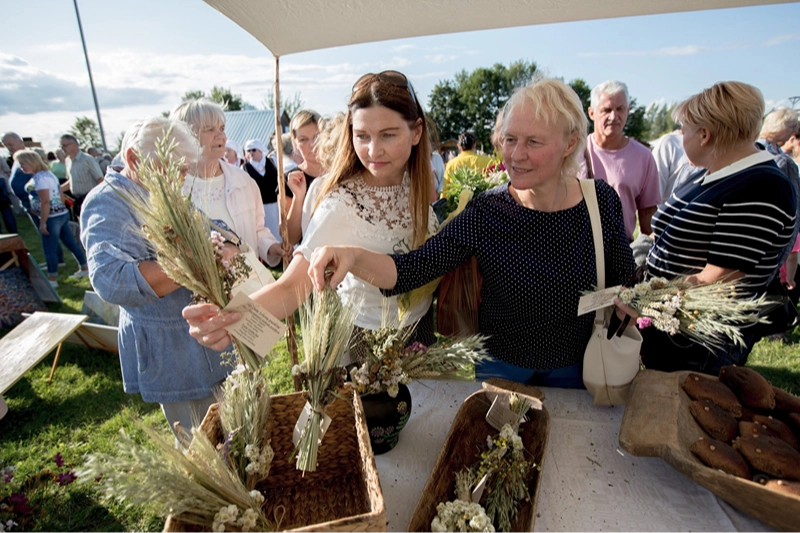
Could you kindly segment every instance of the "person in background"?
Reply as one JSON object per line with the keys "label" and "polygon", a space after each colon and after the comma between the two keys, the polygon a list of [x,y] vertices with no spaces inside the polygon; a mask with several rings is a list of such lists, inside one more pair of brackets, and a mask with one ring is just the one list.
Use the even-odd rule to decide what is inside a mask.
{"label": "person in background", "polygon": [[25,173],[33,175],[32,179],[26,187],[28,191],[31,210],[39,219],[38,229],[42,237],[43,247],[47,265],[49,283],[54,287],[58,286],[58,268],[59,264],[58,251],[61,242],[71,251],[80,266],[80,270],[70,277],[74,279],[88,276],[88,269],[85,254],[73,237],[69,224],[69,213],[67,208],[61,200],[60,189],[57,179],[42,158],[34,150],[20,150],[13,156]]}
{"label": "person in background", "polygon": [[460,167],[464,167],[482,171],[491,164],[491,157],[483,154],[479,154],[475,151],[477,142],[473,134],[469,132],[464,132],[459,135],[458,144],[459,155],[453,158],[447,162],[444,176],[442,189],[444,190],[451,181],[453,172]]}
{"label": "person in background", "polygon": [[800,166],[800,129],[799,129],[793,133],[793,134],[782,146],[783,152],[793,158],[793,159],[798,166]]}
{"label": "person in background", "polygon": [[315,180],[323,174],[325,170],[317,159],[315,145],[319,131],[320,115],[313,110],[301,110],[296,113],[290,122],[290,133],[292,138],[294,150],[302,154],[303,160],[296,169],[287,174],[286,205],[289,244],[294,245],[299,243],[302,237],[302,212],[304,199],[309,188]]}
{"label": "person in background", "polygon": [[240,167],[244,165],[246,161],[243,156],[241,150],[237,144],[229,138],[226,142],[226,147],[225,151],[224,160],[229,164]]}
{"label": "person in background", "polygon": [[680,129],[666,134],[652,143],[651,151],[657,168],[661,192],[661,203],[666,202],[674,191],[700,170],[690,164],[683,148],[683,138]]}
{"label": "person in background", "polygon": [[60,184],[67,182],[66,166],[65,162],[66,156],[63,150],[58,149],[55,154],[53,160],[50,160],[50,155],[52,152],[48,153],[48,160],[51,172],[58,178]]}
{"label": "person in background", "polygon": [[[281,135],[282,148],[283,152],[283,170],[284,174],[295,170],[303,160],[303,158],[299,151],[294,150],[293,146],[291,133],[288,132]],[[271,136],[270,146],[273,148],[269,155],[269,156],[276,168],[278,168],[277,157],[277,146],[274,133]]]}
{"label": "person in background", "polygon": [[85,202],[81,217],[81,240],[88,253],[92,286],[103,300],[120,306],[118,333],[119,355],[124,389],[127,394],[140,394],[144,402],[158,402],[166,419],[176,438],[190,440],[192,436],[179,433],[174,426],[177,421],[185,432],[202,419],[210,405],[215,401],[214,392],[233,368],[222,364],[221,352],[201,347],[189,335],[180,310],[192,300],[192,292],[174,283],[162,270],[152,249],[140,231],[141,223],[132,207],[120,194],[147,195],[140,183],[137,172],[143,160],[156,157],[156,144],[167,131],[176,146],[173,156],[184,161],[187,166],[194,163],[200,151],[196,138],[186,124],[159,116],[146,119],[128,129],[119,149],[127,164],[121,173],[111,172],[103,183],[91,191]]}
{"label": "person in background", "polygon": [[104,175],[96,159],[81,150],[76,138],[68,133],[60,138],[61,147],[67,155],[66,166],[68,181],[60,186],[62,192],[69,192],[74,200],[73,210],[74,216],[79,217],[83,202],[89,192],[103,180]]}
{"label": "person in background", "polygon": [[253,249],[257,255],[271,266],[277,265],[284,254],[276,238],[264,224],[264,210],[260,192],[257,185],[244,170],[222,160],[227,139],[225,132],[225,115],[222,107],[212,101],[202,98],[183,102],[171,112],[170,118],[187,123],[200,141],[201,153],[196,163],[191,166],[182,188],[184,195],[191,196],[192,203],[209,217],[215,224],[233,232]]}
{"label": "person in background", "polygon": [[8,180],[10,177],[10,169],[3,158],[0,162],[0,210],[5,228],[5,232],[11,234],[17,233],[17,226],[16,219],[13,212],[12,193],[8,184]]}
{"label": "person in background", "polygon": [[781,146],[789,140],[798,128],[798,115],[796,111],[782,106],[770,112],[764,119],[756,144],[762,149],[773,155],[779,168],[788,178],[800,184],[800,172],[797,165],[791,156],[784,153]]}
{"label": "person in background", "polygon": [[100,150],[94,147],[89,147],[87,153],[97,161],[103,175],[105,176],[108,165],[110,161],[105,159],[103,155]]}
{"label": "person in background", "polygon": [[591,93],[591,105],[588,110],[589,117],[594,123],[594,132],[587,137],[588,156],[587,163],[591,165],[594,177],[610,184],[621,198],[625,220],[625,228],[629,241],[633,241],[638,215],[638,223],[641,234],[650,235],[652,231],[650,220],[662,198],[657,168],[653,156],[645,146],[629,138],[623,133],[630,110],[630,99],[627,87],[624,83],[616,81],[606,81],[594,87]]}
{"label": "person in background", "polygon": [[[740,82],[720,82],[680,103],[673,112],[673,118],[682,125],[684,149],[690,162],[705,171],[675,191],[653,218],[654,244],[647,258],[648,275],[671,279],[685,275],[691,284],[709,284],[721,280],[740,280],[742,297],[760,296],[765,292],[790,250],[796,234],[798,189],[779,169],[772,154],[758,149],[755,144],[764,112],[764,98],[757,88]],[[693,342],[681,334],[671,335],[650,327],[641,330],[644,340],[641,351],[643,362],[648,369],[671,371],[687,369],[716,375],[723,365],[744,365],[753,346],[759,338],[757,328],[742,328],[745,346],[735,345],[732,341],[713,351]]]}
{"label": "person in background", "polygon": [[[579,96],[561,80],[540,78],[513,93],[503,109],[502,134],[503,157],[511,181],[475,197],[463,212],[419,248],[404,255],[384,255],[354,246],[326,246],[313,252],[309,273],[317,290],[325,284],[324,271],[333,269],[330,285],[335,286],[347,272],[382,289],[385,296],[403,293],[423,285],[452,270],[474,254],[484,278],[479,311],[479,333],[487,336],[486,347],[492,359],[475,367],[479,377],[500,377],[520,382],[550,386],[583,387],[582,364],[586,348],[592,333],[594,314],[577,315],[579,297],[596,286],[595,253],[589,212],[577,178],[586,140],[587,122]],[[623,229],[621,201],[611,187],[598,179],[594,183],[602,226],[608,286],[625,283],[634,269],[633,258]]]}
{"label": "person in background", "polygon": [[[10,170],[10,177],[9,182],[11,190],[22,206],[26,213],[30,214],[30,204],[27,192],[25,188],[32,175],[24,172],[21,168],[18,162],[14,161]],[[17,152],[26,148],[21,137],[17,134],[13,132],[8,132],[2,137],[2,142],[9,151],[12,157]],[[39,223],[38,218],[33,220],[35,227],[39,228]]]}
{"label": "person in background", "polygon": [[445,164],[440,151],[440,144],[437,130],[432,120],[428,117],[426,117],[430,138],[432,151],[431,160],[431,164],[434,176],[434,180],[432,198],[434,202],[441,194],[444,182]]}
{"label": "person in background", "polygon": [[278,172],[266,154],[266,149],[261,141],[257,139],[250,139],[245,145],[247,161],[242,168],[256,183],[259,188],[264,211],[264,224],[280,243],[280,236],[279,213],[277,193],[278,181]]}

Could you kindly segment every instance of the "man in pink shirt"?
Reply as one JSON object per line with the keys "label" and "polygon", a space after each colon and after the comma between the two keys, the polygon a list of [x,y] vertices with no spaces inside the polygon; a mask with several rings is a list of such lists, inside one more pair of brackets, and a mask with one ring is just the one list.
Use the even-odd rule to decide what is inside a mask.
{"label": "man in pink shirt", "polygon": [[651,235],[651,219],[661,199],[660,184],[655,160],[648,148],[636,141],[625,136],[623,132],[630,109],[630,100],[627,87],[624,83],[616,81],[606,81],[595,87],[591,93],[591,105],[588,110],[590,119],[594,121],[594,132],[588,136],[587,148],[590,156],[594,177],[605,181],[616,190],[621,200],[628,239],[632,241],[638,213],[640,233]]}

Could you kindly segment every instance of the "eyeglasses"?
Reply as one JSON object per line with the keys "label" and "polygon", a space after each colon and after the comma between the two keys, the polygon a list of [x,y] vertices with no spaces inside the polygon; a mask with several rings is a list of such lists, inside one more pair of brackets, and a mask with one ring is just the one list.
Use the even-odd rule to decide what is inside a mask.
{"label": "eyeglasses", "polygon": [[247,152],[251,152],[260,151],[256,148],[250,148],[252,149],[247,149]]}
{"label": "eyeglasses", "polygon": [[407,77],[400,72],[392,70],[388,70],[376,74],[372,73],[368,73],[359,78],[353,86],[352,92],[355,92],[377,79],[377,80],[397,87],[401,87],[407,89],[411,97],[414,104],[418,104],[414,91]]}

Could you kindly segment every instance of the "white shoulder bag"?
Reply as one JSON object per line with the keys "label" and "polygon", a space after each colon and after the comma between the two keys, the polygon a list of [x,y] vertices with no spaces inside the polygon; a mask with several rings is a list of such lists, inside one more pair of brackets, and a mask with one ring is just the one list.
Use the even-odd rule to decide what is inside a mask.
{"label": "white shoulder bag", "polygon": [[[597,310],[591,337],[585,351],[583,370],[583,380],[587,390],[594,396],[594,405],[612,405],[625,404],[628,398],[631,383],[640,369],[640,349],[642,342],[642,337],[635,325],[628,326],[621,336],[614,335],[608,339],[608,325],[611,314],[615,312],[614,306],[608,308]],[[594,180],[579,180],[591,222],[596,258],[597,280],[598,290],[605,288],[605,267],[602,228]]]}

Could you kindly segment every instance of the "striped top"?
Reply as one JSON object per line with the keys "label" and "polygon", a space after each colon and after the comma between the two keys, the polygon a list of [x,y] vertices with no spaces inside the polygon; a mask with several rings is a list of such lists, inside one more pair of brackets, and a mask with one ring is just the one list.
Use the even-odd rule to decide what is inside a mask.
{"label": "striped top", "polygon": [[79,151],[75,158],[68,157],[66,161],[66,170],[70,185],[70,190],[75,198],[80,198],[86,195],[103,179],[104,175],[97,161],[91,156],[81,151]]}
{"label": "striped top", "polygon": [[679,187],[665,204],[661,205],[652,220],[655,243],[647,259],[649,275],[670,278],[699,273],[708,264],[743,272],[742,284],[750,289],[749,295],[762,292],[777,270],[783,249],[790,243],[793,236],[797,208],[790,183],[767,153],[759,152],[715,173],[698,175]]}

